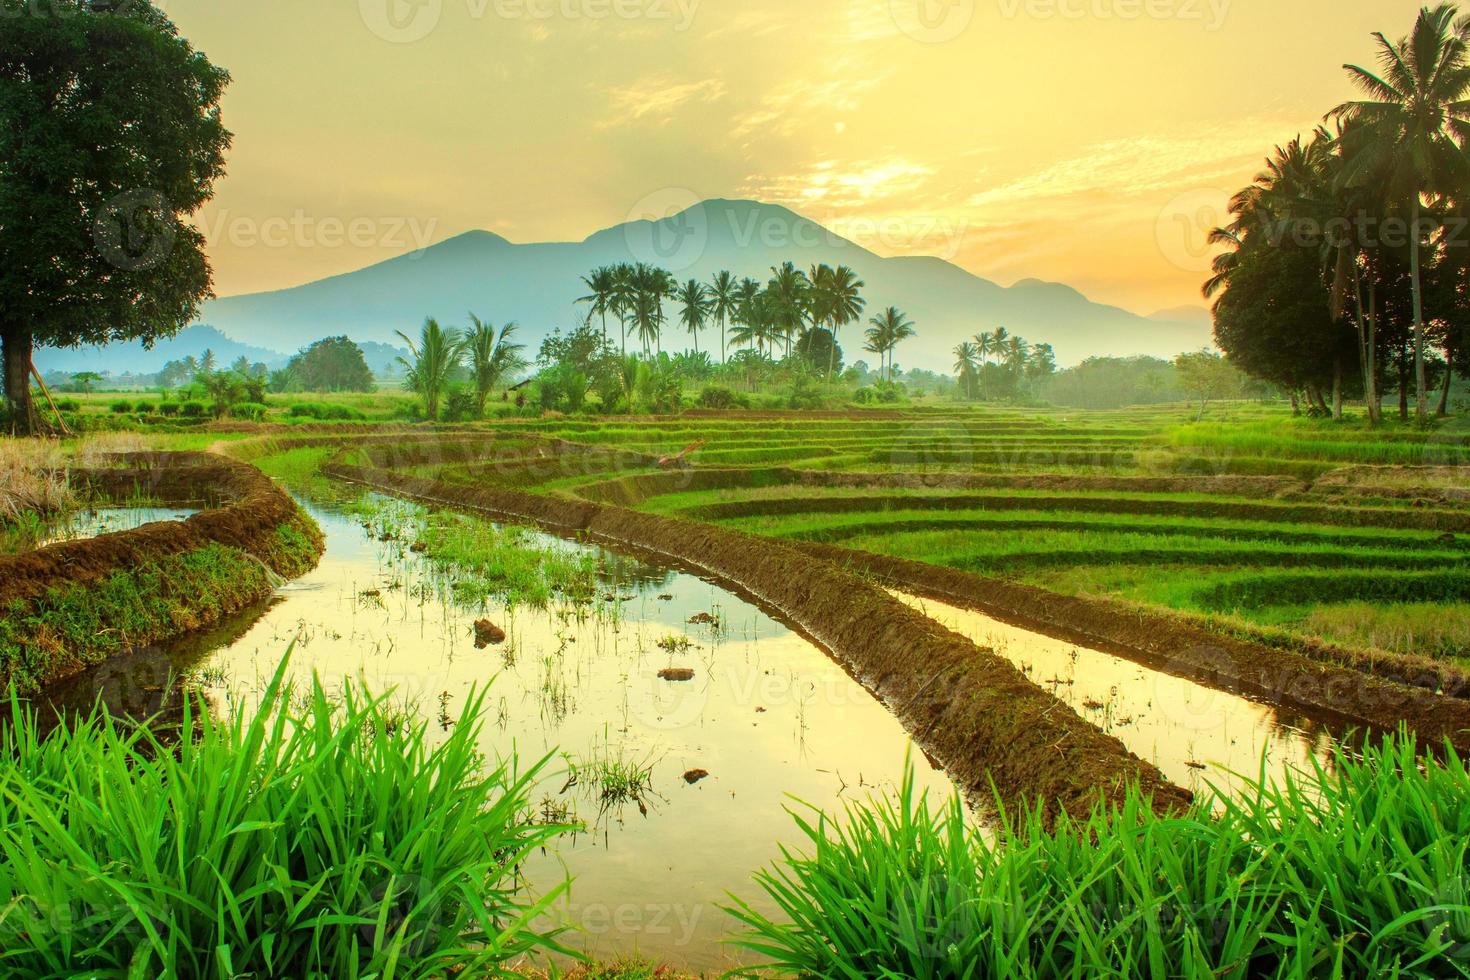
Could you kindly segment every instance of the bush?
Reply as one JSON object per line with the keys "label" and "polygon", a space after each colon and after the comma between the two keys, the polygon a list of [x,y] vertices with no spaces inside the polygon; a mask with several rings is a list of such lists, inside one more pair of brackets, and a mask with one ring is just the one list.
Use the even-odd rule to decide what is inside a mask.
{"label": "bush", "polygon": [[174,745],[99,708],[42,739],[34,715],[15,703],[12,723],[0,730],[0,890],[10,911],[3,925],[6,976],[424,976],[498,976],[500,963],[554,947],[554,936],[538,934],[529,922],[561,889],[530,909],[517,901],[516,866],[562,832],[529,823],[530,795],[542,766],[517,776],[511,762],[487,772],[478,748],[484,695],[472,697],[445,741],[432,743],[422,720],[350,688],[331,700],[318,682],[295,710],[282,665],[252,720],[215,721],[205,706],[187,703]]}
{"label": "bush", "polygon": [[1411,738],[1338,752],[1329,763],[1233,794],[1207,794],[1188,815],[1162,819],[1135,793],[1116,811],[1046,829],[1038,812],[992,831],[975,829],[958,798],[936,813],[907,777],[897,798],[849,808],[845,827],[818,816],[800,823],[816,856],[791,855],[757,879],[782,914],[773,920],[743,904],[730,910],[751,929],[740,941],[785,973],[830,977],[1027,977],[1132,976],[1279,977],[1462,976],[1470,929],[1466,871],[1470,837],[1470,775],[1454,751],[1422,759]]}
{"label": "bush", "polygon": [[366,417],[363,413],[342,405],[313,402],[296,402],[288,408],[288,415],[293,418],[308,418],[326,421],[361,421]]}
{"label": "bush", "polygon": [[254,402],[242,402],[231,406],[231,415],[238,419],[247,421],[258,422],[262,420],[268,410],[268,406],[262,403]]}
{"label": "bush", "polygon": [[56,403],[58,411],[73,413],[81,411],[81,405],[76,399],[58,399]]}
{"label": "bush", "polygon": [[156,407],[153,403],[145,401],[140,401],[135,404],[133,410],[140,415],[148,415],[154,413]]}
{"label": "bush", "polygon": [[159,405],[159,412],[162,416],[169,417],[173,417],[178,415],[181,407],[179,403],[164,402]]}
{"label": "bush", "polygon": [[109,406],[110,411],[114,414],[122,415],[131,413],[133,410],[133,404],[126,400],[118,400],[112,402]]}
{"label": "bush", "polygon": [[445,399],[442,411],[444,421],[453,423],[478,420],[480,416],[476,393],[472,388],[466,385],[458,385],[451,387]]}
{"label": "bush", "polygon": [[749,408],[749,400],[722,386],[707,386],[701,391],[696,403],[698,408],[716,410],[729,410],[737,408]]}
{"label": "bush", "polygon": [[181,413],[184,418],[202,418],[206,414],[207,408],[204,402],[190,400],[183,403],[181,407]]}

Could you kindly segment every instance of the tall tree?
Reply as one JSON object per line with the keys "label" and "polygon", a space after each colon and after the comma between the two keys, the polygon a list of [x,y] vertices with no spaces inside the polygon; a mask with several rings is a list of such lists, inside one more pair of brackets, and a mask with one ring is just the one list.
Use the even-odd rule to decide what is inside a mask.
{"label": "tall tree", "polygon": [[472,312],[469,316],[471,325],[461,342],[462,356],[466,359],[475,388],[477,415],[483,418],[486,403],[495,386],[526,366],[527,362],[523,355],[525,346],[511,340],[519,327],[513,322],[505,324],[498,332],[493,323],[483,322]]}
{"label": "tall tree", "polygon": [[899,343],[916,335],[916,331],[912,322],[900,311],[895,307],[889,307],[885,312],[870,320],[871,326],[867,333],[868,345],[867,349],[883,357],[887,365],[885,380],[892,381],[893,354]]}
{"label": "tall tree", "polygon": [[578,303],[586,303],[591,305],[591,314],[600,318],[604,340],[607,335],[606,321],[608,313],[614,309],[616,293],[616,270],[612,267],[600,267],[584,278],[583,283],[588,290],[588,294],[578,299]]}
{"label": "tall tree", "polygon": [[680,321],[693,338],[695,353],[699,352],[698,334],[706,325],[711,309],[711,303],[706,286],[697,280],[691,278],[676,292],[676,300],[680,305]]}
{"label": "tall tree", "polygon": [[1470,17],[1458,17],[1457,7],[1448,3],[1422,9],[1410,35],[1395,43],[1377,33],[1379,72],[1348,64],[1344,69],[1368,98],[1341,105],[1329,115],[1360,124],[1355,131],[1363,136],[1347,148],[1345,178],[1351,183],[1383,182],[1410,217],[1410,274],[1413,303],[1414,364],[1418,415],[1422,420],[1428,413],[1422,273],[1424,200],[1445,197],[1470,182],[1470,161],[1461,145],[1470,138]]}
{"label": "tall tree", "polygon": [[971,342],[967,341],[956,346],[953,352],[956,358],[954,369],[960,384],[963,396],[968,399],[973,399],[979,357],[977,345]]}
{"label": "tall tree", "polygon": [[829,364],[828,380],[831,381],[835,372],[835,355],[840,328],[859,321],[866,307],[866,303],[861,294],[865,284],[850,267],[843,265],[830,272],[825,285],[826,296],[827,321],[833,333],[832,353],[834,358]]}
{"label": "tall tree", "polygon": [[435,318],[427,318],[416,341],[401,331],[395,331],[408,347],[412,360],[399,357],[398,361],[406,368],[405,387],[424,398],[427,418],[432,422],[438,419],[440,401],[454,371],[460,365],[461,341],[457,331],[443,328]]}
{"label": "tall tree", "polygon": [[375,386],[374,378],[361,348],[345,335],[317,341],[291,359],[289,366],[293,379],[303,390],[312,392],[373,391]]}
{"label": "tall tree", "polygon": [[793,263],[787,262],[779,267],[772,267],[772,276],[767,286],[767,291],[771,297],[771,310],[774,315],[774,323],[785,343],[787,355],[797,332],[803,327],[808,308],[808,295],[812,285],[806,274],[795,268]]}
{"label": "tall tree", "polygon": [[726,333],[727,324],[736,313],[740,299],[739,286],[734,276],[728,271],[722,270],[713,278],[709,291],[711,304],[710,313],[718,322],[721,334],[721,362],[726,364],[728,352]]}
{"label": "tall tree", "polygon": [[173,335],[196,318],[201,301],[211,295],[211,274],[202,233],[186,219],[210,199],[232,137],[221,123],[219,105],[230,76],[192,48],[160,10],[146,2],[104,5],[93,0],[53,0],[42,13],[28,0],[0,0],[0,243],[0,343],[3,347],[5,397],[13,431],[26,434],[35,427],[29,380],[33,349],[140,339],[146,346]]}

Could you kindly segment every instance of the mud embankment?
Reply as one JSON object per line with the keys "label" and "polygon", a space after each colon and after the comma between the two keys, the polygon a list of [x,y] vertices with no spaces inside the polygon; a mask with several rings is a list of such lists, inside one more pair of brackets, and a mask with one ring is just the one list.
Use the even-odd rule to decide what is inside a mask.
{"label": "mud embankment", "polygon": [[299,576],[314,566],[324,547],[319,529],[288,495],[253,467],[204,453],[122,455],[114,468],[75,470],[73,478],[97,499],[127,500],[145,498],[173,506],[204,505],[211,507],[184,521],[149,524],[131,531],[63,543],[18,555],[0,556],[0,690],[12,683],[28,692],[81,672],[113,655],[200,629],[268,597],[280,579]]}
{"label": "mud embankment", "polygon": [[1279,498],[1302,489],[1302,481],[1278,477],[1156,477],[971,475],[948,473],[879,473],[839,472],[778,467],[753,469],[700,468],[659,473],[630,474],[579,487],[578,494],[591,501],[636,507],[657,496],[698,491],[753,489],[783,486],[852,489],[933,490],[962,491],[1004,489],[1040,491],[1083,490],[1124,493],[1195,493],[1257,498]]}
{"label": "mud embankment", "polygon": [[575,500],[486,487],[466,487],[413,478],[385,470],[333,465],[324,468],[325,475],[430,504],[483,512],[491,516],[659,555],[722,581],[753,596],[825,648],[901,720],[922,747],[976,798],[990,798],[992,782],[1007,804],[1042,801],[1049,811],[1084,812],[1100,801],[1116,802],[1131,781],[1152,795],[1159,810],[1174,810],[1189,802],[1189,793],[1169,783],[1156,768],[1132,755],[1120,741],[1099,731],[1031,682],[1011,663],[913,610],[860,576],[780,543],[718,528]]}
{"label": "mud embankment", "polygon": [[960,606],[1120,656],[1209,687],[1225,689],[1317,717],[1389,733],[1406,724],[1431,745],[1449,739],[1462,749],[1470,749],[1470,675],[1456,666],[1422,657],[1372,657],[1304,639],[1293,648],[1227,635],[1176,615],[1100,599],[1065,596],[1047,590],[947,568],[816,543],[795,544],[804,553],[873,576],[896,588]]}

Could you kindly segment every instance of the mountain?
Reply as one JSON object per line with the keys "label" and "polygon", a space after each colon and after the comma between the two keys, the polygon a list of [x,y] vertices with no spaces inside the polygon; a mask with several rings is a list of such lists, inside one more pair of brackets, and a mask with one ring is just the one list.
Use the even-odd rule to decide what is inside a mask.
{"label": "mountain", "polygon": [[[1209,331],[1195,317],[1181,322],[1152,320],[1115,307],[1098,304],[1066,285],[1028,279],[1006,288],[935,257],[882,257],[783,207],[747,201],[710,200],[659,221],[635,221],[598,232],[578,243],[514,244],[491,232],[477,231],[353,272],[289,289],[217,300],[206,305],[203,318],[232,337],[245,337],[279,350],[294,351],[321,337],[345,333],[359,342],[402,344],[394,330],[414,334],[427,315],[461,326],[470,310],[498,324],[515,320],[531,352],[552,328],[569,328],[586,309],[575,301],[586,292],[580,278],[598,266],[638,260],[664,266],[681,281],[692,277],[707,280],[721,268],[765,282],[772,266],[790,260],[804,270],[818,263],[849,264],[864,281],[870,316],[897,305],[916,323],[920,334],[898,351],[900,365],[949,371],[953,346],[980,331],[1002,326],[1035,342],[1051,342],[1063,366],[1093,355],[1174,354],[1209,344]],[[850,361],[863,356],[860,329],[849,326],[839,337]],[[708,333],[701,343],[719,346]]]}
{"label": "mountain", "polygon": [[214,351],[220,366],[228,366],[243,355],[253,364],[262,362],[273,368],[283,366],[289,358],[280,352],[231,340],[212,325],[196,325],[187,328],[174,337],[157,343],[147,351],[139,341],[118,343],[103,347],[85,347],[74,349],[37,348],[34,357],[38,370],[44,372],[58,371],[66,373],[89,371],[116,374],[157,372],[166,362],[192,356],[198,358],[206,349]]}
{"label": "mountain", "polygon": [[1199,326],[1213,333],[1213,314],[1209,309],[1201,306],[1186,305],[1156,312],[1147,318],[1153,321],[1165,323],[1184,323]]}

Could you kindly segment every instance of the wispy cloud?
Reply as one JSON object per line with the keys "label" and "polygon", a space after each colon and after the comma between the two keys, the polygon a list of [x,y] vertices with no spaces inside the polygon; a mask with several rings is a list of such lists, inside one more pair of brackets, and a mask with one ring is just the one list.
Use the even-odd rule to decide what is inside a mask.
{"label": "wispy cloud", "polygon": [[661,77],[643,80],[628,86],[613,89],[608,93],[612,116],[597,125],[604,129],[642,120],[666,118],[688,103],[709,103],[724,97],[726,90],[724,83],[717,79],[706,79],[698,82],[680,83]]}

